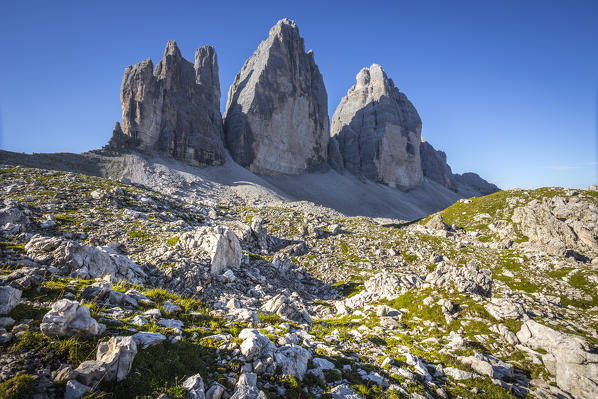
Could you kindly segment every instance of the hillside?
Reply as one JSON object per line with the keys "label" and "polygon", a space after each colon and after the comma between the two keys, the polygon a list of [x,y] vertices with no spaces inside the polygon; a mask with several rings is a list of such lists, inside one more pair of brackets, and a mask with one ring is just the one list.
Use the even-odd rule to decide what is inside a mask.
{"label": "hillside", "polygon": [[510,190],[461,201],[436,214],[412,223],[352,216],[308,201],[290,202],[281,196],[276,178],[264,178],[258,190],[240,174],[235,186],[218,182],[217,169],[200,169],[211,176],[210,182],[178,163],[176,169],[130,154],[124,169],[117,158],[96,162],[98,175],[115,176],[115,180],[61,171],[5,166],[0,171],[2,245],[0,257],[1,363],[0,396],[71,397],[115,397],[209,398],[318,397],[347,398],[409,397],[414,398],[485,397],[591,398],[597,396],[598,354],[597,192],[561,189]]}

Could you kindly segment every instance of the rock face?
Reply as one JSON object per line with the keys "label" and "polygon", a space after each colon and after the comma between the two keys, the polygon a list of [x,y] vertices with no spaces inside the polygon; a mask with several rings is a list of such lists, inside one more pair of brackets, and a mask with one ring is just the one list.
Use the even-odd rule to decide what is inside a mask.
{"label": "rock face", "polygon": [[547,370],[556,377],[558,387],[568,392],[576,398],[587,399],[598,397],[598,354],[591,352],[588,343],[582,337],[566,334],[549,328],[532,320],[528,320],[522,326],[517,336],[521,343],[534,349],[544,349],[547,353],[542,356],[542,360]]}
{"label": "rock face", "polygon": [[553,198],[546,198],[542,201],[534,200],[525,205],[514,209],[512,218],[513,222],[518,224],[520,231],[529,238],[530,245],[543,248],[549,253],[556,255],[564,255],[567,250],[573,250],[581,254],[594,256],[598,254],[598,208],[576,198],[566,199],[558,196]]}
{"label": "rock face", "polygon": [[226,142],[232,156],[238,163],[255,173],[271,175],[282,174],[299,174],[316,170],[326,161],[329,130],[326,90],[312,51],[305,53],[303,40],[295,23],[284,18],[271,28],[268,38],[262,42],[252,56],[248,59],[230,87],[224,121]]}
{"label": "rock face", "polygon": [[142,150],[156,151],[169,154],[175,158],[187,161],[196,165],[215,165],[222,164],[224,160],[222,121],[219,106],[220,92],[216,51],[210,46],[204,46],[196,51],[194,64],[184,59],[174,41],[168,41],[163,58],[154,69],[152,61],[148,59],[125,69],[121,89],[122,125],[116,125],[110,145],[114,147],[132,147]]}
{"label": "rock face", "polygon": [[[331,135],[337,138],[345,169],[352,173],[362,175],[369,179],[402,188],[408,188],[422,183],[423,176],[420,158],[421,120],[415,108],[403,93],[398,90],[380,66],[375,64],[370,67],[362,69],[356,77],[357,82],[341,101],[332,118],[331,127]],[[334,155],[334,147],[329,150]]]}

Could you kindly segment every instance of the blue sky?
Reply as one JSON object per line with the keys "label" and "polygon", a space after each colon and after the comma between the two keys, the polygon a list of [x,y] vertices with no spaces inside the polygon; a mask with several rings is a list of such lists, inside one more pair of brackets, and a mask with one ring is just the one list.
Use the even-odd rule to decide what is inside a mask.
{"label": "blue sky", "polygon": [[422,135],[438,149],[445,151],[454,172],[474,171],[503,188],[555,185],[581,188],[598,182],[598,142],[598,1],[373,1],[211,2],[150,1],[61,2],[57,1],[3,2],[0,18],[0,42],[3,55],[0,64],[0,148],[20,152],[81,152],[103,146],[110,137],[114,122],[121,119],[119,92],[124,67],[150,57],[157,63],[168,40],[176,40],[185,58],[192,59],[195,48],[211,43],[219,56],[222,106],[235,75],[276,21],[286,16],[296,21],[308,49],[313,49],[328,91],[330,117],[362,67],[378,62],[417,108],[423,121]]}

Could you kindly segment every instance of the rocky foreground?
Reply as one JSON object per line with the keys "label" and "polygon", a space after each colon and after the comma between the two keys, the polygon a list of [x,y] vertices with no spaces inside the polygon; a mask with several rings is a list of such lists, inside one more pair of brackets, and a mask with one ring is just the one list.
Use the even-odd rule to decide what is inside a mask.
{"label": "rocky foreground", "polygon": [[598,192],[555,188],[501,191],[488,196],[463,200],[441,212],[411,224],[384,224],[366,217],[347,217],[335,211],[305,202],[256,207],[229,203],[186,202],[179,194],[164,194],[142,186],[70,173],[18,167],[0,168],[0,352],[0,397],[95,398],[115,397],[208,398],[324,397],[335,398],[428,398],[481,397],[598,398]]}

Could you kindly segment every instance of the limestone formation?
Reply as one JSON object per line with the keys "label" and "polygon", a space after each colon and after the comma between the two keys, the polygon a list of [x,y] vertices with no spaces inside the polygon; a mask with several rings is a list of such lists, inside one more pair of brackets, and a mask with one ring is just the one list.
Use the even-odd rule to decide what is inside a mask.
{"label": "limestone formation", "polygon": [[194,64],[184,59],[174,41],[168,41],[163,58],[154,69],[152,61],[148,59],[125,69],[121,88],[122,126],[117,123],[110,145],[117,148],[130,147],[142,150],[162,152],[197,165],[216,165],[224,163],[224,155],[222,123],[219,107],[220,92],[216,51],[210,46],[204,46],[196,51]]}
{"label": "limestone formation", "polygon": [[96,320],[91,317],[89,308],[78,303],[78,302],[66,299],[61,299],[53,304],[51,309],[43,318],[40,329],[45,335],[52,336],[95,335],[101,334],[105,327],[103,324],[98,324]]}
{"label": "limestone formation", "polygon": [[326,162],[329,130],[326,90],[312,51],[306,52],[297,26],[292,20],[282,19],[270,30],[268,38],[262,42],[252,56],[248,59],[230,87],[224,121],[227,147],[235,161],[255,173],[271,175],[282,174],[300,174],[318,169]]}
{"label": "limestone formation", "polygon": [[422,138],[420,145],[420,156],[423,175],[427,178],[436,182],[454,191],[458,190],[454,179],[453,174],[451,169],[447,162],[446,154],[442,151],[435,150],[433,146],[424,139]]}
{"label": "limestone formation", "polygon": [[[362,69],[356,77],[357,82],[342,99],[332,118],[331,127],[331,135],[337,138],[345,169],[352,173],[364,176],[369,179],[402,188],[408,188],[421,184],[423,177],[420,159],[421,120],[415,108],[403,93],[399,91],[388,77],[380,65],[374,64],[370,67]],[[330,150],[334,154],[334,147]]]}

